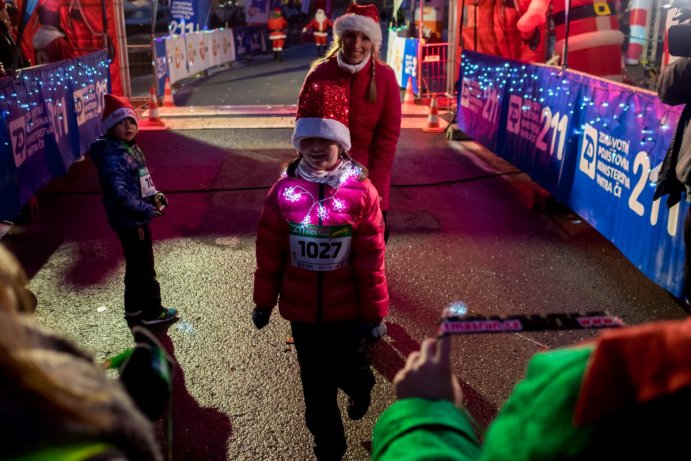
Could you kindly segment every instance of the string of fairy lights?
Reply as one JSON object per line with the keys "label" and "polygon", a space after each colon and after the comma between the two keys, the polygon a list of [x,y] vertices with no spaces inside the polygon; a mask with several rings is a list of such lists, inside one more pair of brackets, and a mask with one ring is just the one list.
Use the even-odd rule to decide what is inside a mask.
{"label": "string of fairy lights", "polygon": [[[542,65],[528,64],[512,61],[505,61],[492,65],[487,65],[487,60],[478,61],[469,53],[464,53],[462,66],[463,78],[475,81],[477,86],[470,86],[469,91],[478,91],[485,94],[491,90],[509,94],[520,94],[524,101],[530,101],[538,103],[542,106],[547,103],[554,108],[562,107],[572,123],[575,119],[581,119],[579,126],[572,127],[567,142],[573,141],[582,134],[587,124],[614,132],[622,128],[622,123],[630,122],[631,118],[628,111],[635,110],[633,116],[641,128],[633,131],[630,126],[624,126],[630,136],[634,133],[640,134],[640,139],[630,139],[631,145],[637,145],[639,150],[650,154],[664,149],[668,131],[672,128],[672,122],[676,122],[675,115],[680,114],[680,109],[657,103],[657,97],[651,92],[610,82],[604,82],[596,78],[573,71],[563,71]],[[549,77],[553,79],[547,87],[540,86],[543,80],[545,69],[550,70]],[[531,104],[524,104],[521,109],[527,111],[532,109]],[[609,103],[616,98],[619,103]],[[575,89],[573,84],[579,84]]]}
{"label": "string of fairy lights", "polygon": [[[106,81],[109,77],[109,63],[105,54],[100,58],[95,58],[91,56],[71,60],[66,64],[46,69],[41,67],[30,69],[22,70],[15,79],[0,91],[0,102],[5,118],[9,115],[11,106],[15,107],[17,112],[28,112],[42,104],[56,102],[55,95],[69,92],[85,88],[97,82]],[[94,85],[84,96],[89,98],[97,96]],[[57,99],[58,106],[62,107],[62,99]]]}
{"label": "string of fairy lights", "polygon": [[315,207],[317,208],[317,217],[321,220],[327,219],[330,211],[326,203],[331,202],[332,209],[337,212],[344,212],[346,205],[344,201],[336,197],[339,190],[342,185],[351,178],[356,178],[362,176],[363,172],[361,168],[355,165],[350,165],[341,176],[334,194],[323,199],[316,198],[310,191],[299,185],[286,187],[281,194],[284,199],[291,203],[296,203],[307,197],[312,201],[306,214],[300,223],[303,227],[311,224],[311,215]]}

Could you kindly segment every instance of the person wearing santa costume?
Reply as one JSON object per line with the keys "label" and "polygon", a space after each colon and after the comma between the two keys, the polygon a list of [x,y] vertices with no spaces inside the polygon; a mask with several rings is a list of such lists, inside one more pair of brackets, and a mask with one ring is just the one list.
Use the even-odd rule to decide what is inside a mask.
{"label": "person wearing santa costume", "polygon": [[333,23],[326,15],[323,9],[317,9],[313,20],[302,29],[302,34],[306,33],[308,29],[313,29],[315,45],[316,45],[318,56],[323,56],[328,39],[328,28],[333,27]]}
{"label": "person wearing santa costume", "polygon": [[368,167],[370,179],[379,193],[385,220],[389,205],[389,196],[392,168],[401,127],[401,106],[400,91],[394,71],[380,59],[379,54],[382,42],[379,14],[376,6],[351,4],[343,15],[334,21],[334,41],[324,58],[315,61],[303,84],[303,91],[313,83],[328,80],[338,81],[346,88],[349,108],[349,123],[352,144],[350,157]]}
{"label": "person wearing santa costume", "polygon": [[290,322],[299,365],[304,397],[306,425],[314,437],[314,453],[319,461],[340,460],[348,448],[338,403],[338,389],[342,390],[349,398],[347,413],[351,420],[362,420],[369,408],[375,379],[371,367],[371,346],[387,332],[383,318],[388,314],[389,299],[385,270],[384,226],[377,191],[367,177],[367,169],[346,155],[352,144],[348,125],[349,108],[345,89],[340,82],[326,80],[311,83],[301,90],[292,142],[299,154],[268,193],[260,215],[256,243],[257,268],[255,272],[252,319],[258,330],[267,325],[273,308],[277,302],[280,315]]}
{"label": "person wearing santa costume", "polygon": [[33,44],[36,62],[38,65],[72,58],[76,55],[74,49],[68,40],[66,35],[60,26],[60,21],[59,2],[51,0],[42,3],[38,6],[37,11],[39,26],[34,33],[33,38]]}
{"label": "person wearing santa costume", "polygon": [[129,325],[140,323],[147,325],[173,321],[177,316],[177,309],[162,307],[160,288],[155,272],[152,239],[149,223],[153,218],[164,214],[163,210],[168,204],[167,198],[155,188],[142,151],[134,141],[138,131],[137,115],[129,102],[107,93],[104,97],[105,104],[102,121],[103,136],[96,139],[90,146],[91,157],[98,170],[99,179],[103,193],[103,201],[109,224],[117,234],[123,249],[125,261],[124,295],[125,317]]}
{"label": "person wearing santa costume", "polygon": [[271,17],[268,21],[267,26],[270,31],[269,37],[271,41],[275,60],[282,61],[282,52],[286,37],[285,30],[288,24],[286,20],[282,15],[280,8],[275,8],[272,13]]}

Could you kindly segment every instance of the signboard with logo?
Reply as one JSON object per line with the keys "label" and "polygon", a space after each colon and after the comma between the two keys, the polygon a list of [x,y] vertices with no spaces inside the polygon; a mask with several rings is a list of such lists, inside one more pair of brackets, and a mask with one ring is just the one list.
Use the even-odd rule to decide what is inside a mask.
{"label": "signboard with logo", "polygon": [[407,88],[408,78],[412,78],[412,86],[414,93],[418,94],[417,77],[417,52],[419,39],[396,37],[390,30],[387,51],[387,64],[394,70],[398,83],[401,88]]}
{"label": "signboard with logo", "polygon": [[185,36],[176,36],[166,37],[165,42],[166,54],[167,58],[169,75],[171,84],[188,77],[190,74],[188,67],[187,49],[185,40]]}
{"label": "signboard with logo", "polygon": [[171,34],[184,34],[206,30],[210,12],[210,5],[209,0],[171,0],[170,7],[170,12],[171,22],[169,25],[169,30]]}
{"label": "signboard with logo", "polygon": [[4,128],[0,132],[0,219],[13,220],[22,207],[42,187],[52,179],[65,174],[68,168],[87,151],[90,144],[101,132],[101,117],[103,109],[103,96],[108,86],[109,70],[107,52],[101,51],[77,58],[22,71],[21,79],[2,79],[0,85],[0,105]]}
{"label": "signboard with logo", "polygon": [[657,173],[671,141],[682,108],[662,104],[655,94],[636,88],[542,65],[535,65],[464,51],[460,76],[458,125],[461,129],[494,152],[510,161],[529,175],[561,202],[569,206],[615,245],[640,270],[659,285],[677,296],[682,294],[684,257],[683,218],[689,209],[685,200],[668,210],[663,200],[652,201]]}

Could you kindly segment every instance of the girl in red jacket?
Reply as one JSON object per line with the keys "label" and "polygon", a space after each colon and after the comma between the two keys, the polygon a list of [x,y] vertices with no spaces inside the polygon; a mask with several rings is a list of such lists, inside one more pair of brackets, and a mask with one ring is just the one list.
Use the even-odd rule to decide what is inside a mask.
{"label": "girl in red jacket", "polygon": [[306,409],[305,416],[307,426],[314,437],[314,451],[318,460],[340,460],[346,450],[346,441],[337,400],[338,388],[349,397],[348,416],[354,420],[361,419],[368,410],[374,378],[370,365],[370,345],[386,333],[383,318],[388,314],[388,293],[384,265],[384,226],[377,192],[366,177],[367,169],[346,155],[351,146],[348,124],[348,108],[345,90],[339,83],[324,81],[302,89],[292,141],[298,152],[298,157],[290,163],[285,173],[269,191],[260,216],[256,247],[257,267],[254,280],[254,308],[251,319],[259,329],[268,323],[271,310],[277,302],[281,316],[290,321],[299,364]]}
{"label": "girl in red jacket", "polygon": [[306,77],[303,89],[315,82],[330,80],[339,82],[346,88],[349,110],[349,126],[352,142],[350,153],[353,159],[367,167],[370,179],[381,197],[381,207],[385,218],[388,209],[392,167],[400,133],[401,121],[401,107],[400,90],[394,71],[378,57],[383,40],[376,5],[359,5],[352,3],[344,14],[334,21],[334,41],[325,58],[317,61]]}

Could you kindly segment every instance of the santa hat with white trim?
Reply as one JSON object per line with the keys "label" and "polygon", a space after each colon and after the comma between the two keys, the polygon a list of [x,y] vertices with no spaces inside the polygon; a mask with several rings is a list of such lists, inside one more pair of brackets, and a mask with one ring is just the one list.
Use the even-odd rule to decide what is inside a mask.
{"label": "santa hat with white trim", "polygon": [[104,108],[102,120],[102,127],[104,131],[107,131],[115,125],[127,118],[132,118],[138,124],[137,115],[129,101],[110,94],[104,94]]}
{"label": "santa hat with white trim", "polygon": [[292,145],[299,150],[300,140],[314,137],[329,139],[338,143],[346,153],[351,149],[350,132],[348,126],[349,106],[345,88],[334,81],[325,80],[310,83],[302,89],[299,98],[295,126],[292,138]]}
{"label": "santa hat with white trim", "polygon": [[375,50],[380,50],[382,42],[382,35],[380,25],[380,17],[376,6],[372,4],[366,5],[358,5],[353,3],[348,8],[343,15],[337,18],[334,23],[333,30],[335,36],[340,37],[347,31],[358,31],[368,36],[373,43]]}

